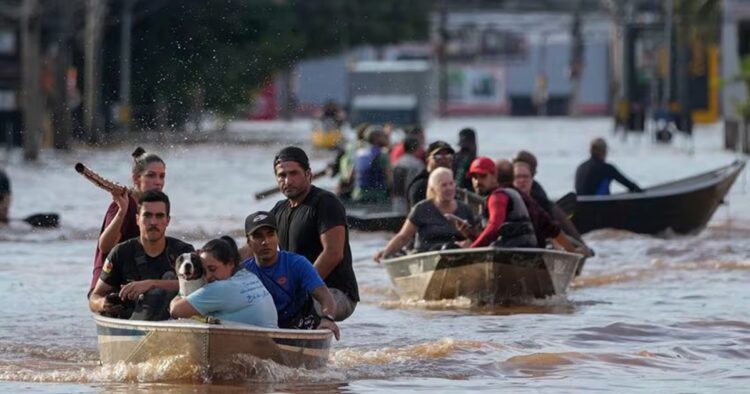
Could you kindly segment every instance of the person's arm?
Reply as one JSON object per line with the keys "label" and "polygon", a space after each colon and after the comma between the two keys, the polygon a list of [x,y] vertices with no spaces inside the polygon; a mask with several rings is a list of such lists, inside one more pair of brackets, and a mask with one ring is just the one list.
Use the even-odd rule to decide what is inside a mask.
{"label": "person's arm", "polygon": [[[98,248],[103,255],[107,255],[118,242],[120,242],[121,234],[121,229],[126,215],[128,211],[128,207],[130,199],[129,195],[127,192],[123,194],[112,193],[112,198],[117,207],[117,211],[106,226],[98,240]],[[110,217],[111,211],[107,211],[107,217]]]}
{"label": "person's arm", "polygon": [[163,289],[169,291],[175,291],[179,290],[179,284],[178,280],[142,280],[128,283],[121,288],[119,295],[121,299],[136,300],[141,295],[152,289],[157,288]]}
{"label": "person's arm", "polygon": [[340,332],[339,328],[334,321],[329,318],[335,316],[336,308],[336,303],[327,286],[323,285],[318,287],[311,293],[312,297],[320,303],[321,307],[321,319],[317,329],[328,329],[332,331],[336,339],[340,340]]}
{"label": "person's arm", "polygon": [[94,289],[89,297],[89,307],[92,312],[106,314],[112,316],[117,315],[122,308],[122,305],[118,305],[107,302],[106,297],[109,294],[113,292],[114,288],[106,283],[99,279]]}
{"label": "person's arm", "polygon": [[194,316],[200,314],[187,299],[182,297],[178,295],[174,298],[172,300],[170,304],[170,315],[174,318],[186,318]]}
{"label": "person's arm", "polygon": [[346,237],[346,230],[344,225],[338,225],[319,235],[323,249],[313,264],[316,269],[322,278],[325,279],[336,267],[343,260]]}
{"label": "person's arm", "polygon": [[620,183],[631,191],[634,192],[641,192],[643,191],[638,185],[631,181],[620,172],[614,165],[608,164],[608,168],[610,173],[610,177]]}
{"label": "person's arm", "polygon": [[394,253],[402,248],[412,239],[413,239],[417,231],[417,227],[408,219],[407,219],[400,230],[388,243],[385,247],[374,255],[373,260],[379,263],[381,259]]}
{"label": "person's arm", "polygon": [[508,196],[504,193],[492,193],[488,199],[487,207],[489,214],[489,220],[484,230],[470,246],[471,248],[478,247],[488,246],[497,239],[499,235],[500,227],[505,221],[506,212],[508,201]]}

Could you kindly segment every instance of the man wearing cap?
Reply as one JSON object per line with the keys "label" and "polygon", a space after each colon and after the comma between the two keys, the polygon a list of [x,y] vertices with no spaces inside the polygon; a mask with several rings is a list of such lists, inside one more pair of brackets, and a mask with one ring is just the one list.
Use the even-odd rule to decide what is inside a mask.
{"label": "man wearing cap", "polygon": [[471,243],[470,247],[480,247],[492,245],[504,247],[537,247],[537,242],[533,226],[528,211],[520,193],[512,188],[501,188],[498,182],[496,166],[492,160],[486,157],[477,157],[471,164],[469,171],[475,191],[480,194],[487,195],[485,217],[487,223],[481,234]]}
{"label": "man wearing cap", "polygon": [[281,249],[302,255],[311,262],[328,287],[336,303],[336,310],[334,317],[336,321],[344,320],[352,314],[359,300],[358,285],[353,269],[349,237],[344,206],[333,193],[321,189],[311,184],[312,174],[306,153],[298,147],[291,146],[282,149],[274,158],[274,171],[279,189],[288,199],[277,202],[272,211],[278,224],[278,241]]}
{"label": "man wearing cap", "polygon": [[456,153],[454,160],[454,175],[457,187],[460,187],[469,190],[473,188],[471,179],[468,172],[471,162],[476,158],[477,154],[476,136],[475,131],[471,128],[465,128],[459,131],[459,152]]}
{"label": "man wearing cap", "polygon": [[453,159],[455,152],[451,146],[445,141],[438,140],[430,144],[428,148],[428,152],[426,168],[414,178],[407,188],[407,197],[408,209],[426,198],[427,186],[429,175],[436,168],[442,167],[453,170]]}
{"label": "man wearing cap", "polygon": [[575,179],[575,187],[577,195],[609,195],[611,180],[616,180],[632,192],[642,192],[642,189],[636,184],[627,178],[614,166],[606,162],[607,150],[607,145],[605,140],[601,138],[597,138],[591,141],[590,150],[590,158],[577,168]]}
{"label": "man wearing cap", "polygon": [[271,294],[278,313],[278,323],[280,328],[312,329],[331,329],[338,340],[340,335],[339,329],[335,323],[336,302],[316,270],[305,257],[291,252],[278,250],[278,237],[276,220],[271,212],[258,211],[248,216],[245,221],[245,229],[248,245],[254,256],[244,261],[243,266],[257,276]]}
{"label": "man wearing cap", "polygon": [[374,125],[370,125],[365,132],[365,137],[368,143],[355,151],[354,168],[354,178],[355,186],[352,195],[352,199],[357,202],[366,203],[385,203],[390,201],[390,193],[392,182],[392,171],[388,155],[384,150],[388,145],[388,137],[381,126]]}

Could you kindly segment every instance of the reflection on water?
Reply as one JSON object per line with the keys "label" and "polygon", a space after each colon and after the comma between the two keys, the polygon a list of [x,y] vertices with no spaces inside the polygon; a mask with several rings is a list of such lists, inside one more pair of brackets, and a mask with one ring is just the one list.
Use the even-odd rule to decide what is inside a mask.
{"label": "reflection on water", "polygon": [[[18,164],[9,168],[16,192],[14,207],[19,217],[38,211],[56,211],[62,213],[62,228],[39,231],[18,223],[0,229],[0,292],[5,302],[0,320],[0,391],[130,392],[134,391],[183,392],[366,392],[428,390],[432,391],[495,392],[503,388],[518,392],[603,390],[616,391],[718,391],[737,392],[746,390],[750,352],[750,323],[746,317],[750,298],[750,233],[733,227],[728,219],[694,237],[655,238],[604,229],[585,236],[598,255],[588,260],[582,275],[576,279],[567,295],[516,305],[476,307],[465,299],[437,301],[399,301],[384,268],[372,262],[371,255],[387,241],[391,234],[351,232],[351,242],[362,298],[353,317],[341,324],[342,340],[333,345],[328,367],[318,370],[294,369],[251,357],[235,357],[231,366],[209,375],[179,357],[132,364],[99,365],[95,330],[85,300],[97,233],[110,198],[74,173],[71,164],[82,160],[111,179],[128,179],[129,148],[50,155],[40,167]],[[270,208],[276,200],[253,202],[252,193],[273,184],[269,163],[275,150],[256,146],[191,145],[162,150],[168,169],[166,190],[173,202],[169,233],[200,245],[217,235],[230,234],[242,243],[242,219],[251,211]],[[550,140],[550,146],[540,146],[540,174],[551,195],[562,194],[570,185],[574,158],[585,153],[586,141],[602,129],[602,123],[584,121]],[[613,153],[628,173],[650,185],[664,179],[647,178],[659,175],[636,164],[647,157],[657,165],[676,162],[681,176],[711,168],[725,157],[713,151],[690,158],[668,150],[653,154],[652,147],[614,144]],[[509,133],[488,134],[482,153],[498,156],[527,146],[527,140]],[[434,135],[452,142],[463,122],[453,121]],[[326,152],[313,154],[313,168],[328,160]],[[333,181],[326,179],[319,184],[329,187]],[[221,195],[206,192],[207,188],[221,191]],[[478,129],[494,123],[477,122]]]}

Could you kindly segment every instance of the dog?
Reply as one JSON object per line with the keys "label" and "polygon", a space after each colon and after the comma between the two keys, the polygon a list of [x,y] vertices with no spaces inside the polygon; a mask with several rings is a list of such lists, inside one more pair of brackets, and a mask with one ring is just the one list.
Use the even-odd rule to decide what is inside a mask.
{"label": "dog", "polygon": [[206,282],[204,276],[204,270],[199,256],[195,253],[184,253],[179,255],[175,261],[175,266],[179,283],[179,294],[181,297],[185,297],[203,286]]}

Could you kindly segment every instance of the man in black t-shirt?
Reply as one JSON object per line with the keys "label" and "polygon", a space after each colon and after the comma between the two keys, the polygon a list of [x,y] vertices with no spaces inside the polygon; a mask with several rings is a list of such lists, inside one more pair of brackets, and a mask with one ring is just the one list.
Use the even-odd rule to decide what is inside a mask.
{"label": "man in black t-shirt", "polygon": [[275,215],[278,226],[279,245],[281,249],[305,256],[314,266],[327,285],[336,302],[335,321],[342,321],[352,314],[359,300],[358,286],[352,265],[352,259],[345,210],[342,204],[333,193],[320,189],[311,184],[312,176],[307,155],[303,150],[297,147],[286,147],[280,151],[274,160],[274,170],[279,189],[288,199],[277,202],[271,211]]}
{"label": "man in black t-shirt", "polygon": [[123,242],[115,246],[109,254],[105,262],[99,279],[89,298],[89,305],[92,312],[114,317],[129,318],[133,320],[165,320],[169,318],[169,303],[179,288],[173,265],[175,260],[180,254],[195,251],[192,246],[177,239],[165,236],[165,232],[170,220],[170,205],[168,197],[161,191],[146,191],[140,198],[137,213],[137,222],[141,236]]}

